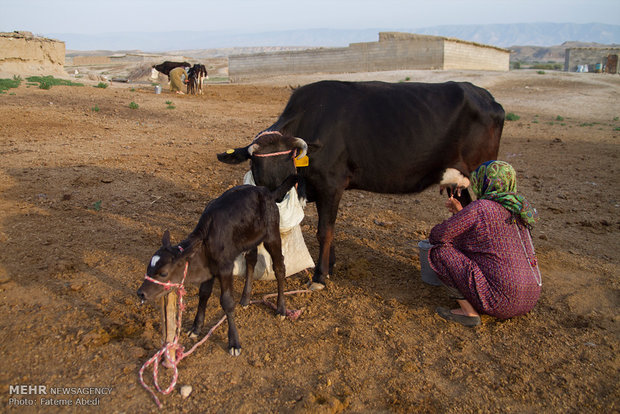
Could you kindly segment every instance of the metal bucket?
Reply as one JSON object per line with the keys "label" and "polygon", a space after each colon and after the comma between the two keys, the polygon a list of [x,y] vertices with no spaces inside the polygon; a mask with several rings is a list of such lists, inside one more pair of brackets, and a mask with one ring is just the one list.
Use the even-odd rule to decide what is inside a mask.
{"label": "metal bucket", "polygon": [[155,88],[155,94],[160,94],[162,90],[162,89],[160,85],[156,85]]}
{"label": "metal bucket", "polygon": [[428,240],[422,240],[418,242],[419,253],[419,257],[421,270],[421,275],[422,281],[430,285],[435,286],[441,286],[442,284],[435,271],[431,267],[429,263],[428,257],[428,253],[432,245]]}

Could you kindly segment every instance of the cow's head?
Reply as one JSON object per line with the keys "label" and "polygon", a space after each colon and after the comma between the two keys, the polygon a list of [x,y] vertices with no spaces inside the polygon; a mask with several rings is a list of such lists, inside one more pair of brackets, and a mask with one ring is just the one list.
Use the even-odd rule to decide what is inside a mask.
{"label": "cow's head", "polygon": [[296,173],[295,159],[302,159],[306,155],[308,146],[304,140],[288,135],[284,135],[277,131],[267,131],[258,135],[249,146],[228,151],[217,155],[219,161],[230,164],[237,164],[249,159],[251,160],[251,168],[254,180],[257,185],[268,187],[273,192],[288,176]]}
{"label": "cow's head", "polygon": [[[162,245],[155,253],[147,266],[146,276],[163,283],[179,284],[182,280],[186,262],[193,255],[193,251],[185,251],[179,246],[172,246],[170,242],[170,232],[166,230],[163,235],[162,240]],[[156,299],[168,293],[169,289],[162,285],[145,279],[136,293],[142,302]]]}

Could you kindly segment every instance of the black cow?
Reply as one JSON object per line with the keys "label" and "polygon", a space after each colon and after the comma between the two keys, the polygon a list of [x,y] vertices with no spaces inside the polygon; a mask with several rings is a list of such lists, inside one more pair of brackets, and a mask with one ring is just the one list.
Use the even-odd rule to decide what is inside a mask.
{"label": "black cow", "polygon": [[316,202],[319,220],[317,234],[320,250],[311,288],[322,288],[335,262],[333,232],[339,204],[344,189],[358,189],[382,193],[408,193],[419,192],[436,183],[455,190],[464,205],[471,201],[467,188],[469,174],[483,162],[497,158],[504,119],[504,111],[488,91],[468,83],[455,82],[439,83],[403,83],[322,81],[298,88],[293,93],[279,119],[248,146],[218,154],[218,159],[226,163],[235,164],[251,158],[251,166],[256,184],[273,188],[295,170],[291,152],[282,154],[289,150],[308,151],[309,166],[297,168],[301,179],[299,193]]}
{"label": "black cow", "polygon": [[[214,280],[219,280],[221,290],[220,303],[227,317],[228,325],[228,345],[230,354],[237,357],[240,353],[240,342],[234,319],[234,309],[235,305],[232,294],[234,261],[241,254],[246,252],[246,280],[240,304],[248,306],[251,293],[254,267],[257,260],[257,246],[262,242],[273,261],[273,267],[278,286],[277,313],[282,316],[286,315],[284,294],[285,266],[281,248],[281,238],[279,230],[279,212],[277,204],[297,181],[297,176],[290,176],[272,193],[267,188],[248,185],[238,186],[227,191],[207,205],[195,228],[186,239],[175,246],[171,245],[168,230],[163,234],[162,245],[152,257],[147,269],[145,280],[137,291],[138,297],[143,301],[155,299],[167,293],[165,283],[180,284],[186,264],[188,264],[187,282],[200,283],[198,307],[191,332],[192,336],[199,334],[204,322],[204,316],[207,302],[211,294]],[[149,281],[149,277],[157,282]]]}
{"label": "black cow", "polygon": [[191,67],[191,64],[187,62],[179,62],[165,61],[162,63],[157,65],[153,65],[152,67],[161,73],[167,75],[169,78],[170,71],[175,68],[178,67]]}

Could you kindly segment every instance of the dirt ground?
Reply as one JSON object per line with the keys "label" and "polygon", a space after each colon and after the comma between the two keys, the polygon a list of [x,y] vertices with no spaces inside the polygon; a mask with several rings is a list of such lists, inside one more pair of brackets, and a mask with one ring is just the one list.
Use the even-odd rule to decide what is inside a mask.
{"label": "dirt ground", "polygon": [[[227,354],[225,326],[179,366],[179,385],[193,385],[193,393],[184,400],[177,390],[162,398],[164,412],[255,413],[419,412],[620,413],[620,324],[619,316],[620,260],[619,111],[620,76],[526,71],[503,73],[411,71],[391,73],[281,78],[246,84],[209,85],[203,96],[156,95],[151,87],[122,84],[108,88],[56,86],[47,91],[25,84],[0,97],[0,309],[2,316],[0,412],[159,412],[150,395],[138,383],[138,370],[161,346],[160,314],[156,306],[140,305],[135,294],[151,256],[167,228],[178,242],[192,230],[207,202],[241,181],[247,167],[218,164],[215,153],[246,144],[257,132],[274,122],[295,86],[322,78],[429,81],[468,80],[489,89],[506,110],[521,117],[505,124],[499,158],[513,163],[519,175],[519,188],[539,210],[540,221],[533,234],[543,276],[542,299],[529,315],[504,321],[484,316],[482,326],[470,329],[442,321],[433,311],[438,306],[455,306],[440,289],[421,282],[417,241],[426,237],[433,226],[450,216],[436,187],[414,195],[384,195],[347,191],[340,207],[336,239],[338,262],[326,290],[287,298],[289,307],[305,310],[298,321],[280,321],[262,304],[236,311],[243,351],[237,359]],[[110,395],[87,395],[95,406],[75,407],[79,394],[50,395],[55,387],[112,387]],[[313,258],[317,257],[315,206],[309,205],[301,228]],[[208,307],[204,332],[221,317],[217,286]],[[189,329],[197,302],[197,287],[191,286],[183,327]],[[45,385],[48,395],[10,393],[14,385]],[[255,282],[254,298],[275,291],[275,282]],[[287,289],[302,288],[309,276],[295,275],[287,280]],[[42,399],[71,401],[72,407],[43,405]],[[170,372],[162,369],[160,382],[167,387]],[[243,280],[236,280],[235,291],[239,299]]]}

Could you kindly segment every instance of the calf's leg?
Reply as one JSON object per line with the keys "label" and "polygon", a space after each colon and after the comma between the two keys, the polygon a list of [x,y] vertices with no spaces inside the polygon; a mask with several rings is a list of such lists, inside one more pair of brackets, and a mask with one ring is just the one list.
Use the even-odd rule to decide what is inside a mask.
{"label": "calf's leg", "polygon": [[220,304],[226,315],[228,324],[228,347],[230,355],[235,356],[239,356],[241,352],[241,348],[238,333],[234,319],[234,310],[235,304],[232,292],[233,292],[233,286],[232,265],[231,268],[226,274],[221,274],[219,278],[220,279],[221,289]]}
{"label": "calf's leg", "polygon": [[257,249],[256,247],[251,250],[247,252],[245,256],[246,262],[246,279],[240,303],[241,307],[247,307],[250,302],[254,273],[254,269],[257,261]]}
{"label": "calf's leg", "polygon": [[264,244],[265,248],[271,256],[273,264],[273,268],[277,282],[277,290],[278,294],[277,299],[277,315],[286,316],[286,308],[284,294],[284,286],[286,273],[283,255],[282,255],[280,234],[278,229],[278,234],[273,236],[271,241],[265,241]]}
{"label": "calf's leg", "polygon": [[205,312],[207,303],[212,291],[214,280],[214,278],[212,278],[202,283],[201,284],[199,290],[199,301],[192,329],[189,334],[190,338],[195,338],[199,335],[204,323]]}

